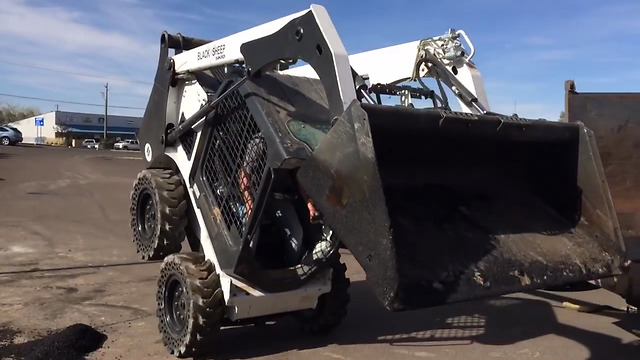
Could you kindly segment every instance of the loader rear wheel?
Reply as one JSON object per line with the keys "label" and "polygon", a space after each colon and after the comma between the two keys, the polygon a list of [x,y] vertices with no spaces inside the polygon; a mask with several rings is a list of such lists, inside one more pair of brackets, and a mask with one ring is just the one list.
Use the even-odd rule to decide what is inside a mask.
{"label": "loader rear wheel", "polygon": [[349,291],[350,281],[346,275],[347,266],[340,261],[340,255],[338,251],[330,258],[332,271],[331,284],[331,288],[330,292],[323,294],[319,297],[316,308],[297,312],[294,315],[300,325],[302,331],[311,334],[326,334],[339,325],[347,314],[347,309],[351,299]]}
{"label": "loader rear wheel", "polygon": [[213,264],[200,253],[187,253],[173,254],[166,257],[161,267],[156,298],[157,302],[157,317],[159,321],[158,327],[162,337],[163,344],[172,355],[180,358],[198,356],[202,355],[212,349],[213,340],[221,327],[224,314],[224,300],[219,277]]}
{"label": "loader rear wheel", "polygon": [[141,256],[143,260],[159,260],[168,255],[180,252],[182,248],[182,243],[185,238],[185,228],[188,221],[186,211],[188,205],[184,186],[180,176],[171,170],[163,169],[145,169],[139,173],[134,183],[131,199],[130,211],[131,219],[131,228],[133,232],[133,241],[136,245],[137,251]]}

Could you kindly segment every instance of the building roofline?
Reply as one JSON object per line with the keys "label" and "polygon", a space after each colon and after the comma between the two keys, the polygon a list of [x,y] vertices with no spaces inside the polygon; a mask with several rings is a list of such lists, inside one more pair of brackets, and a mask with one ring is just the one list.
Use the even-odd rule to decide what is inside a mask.
{"label": "building roofline", "polygon": [[[104,113],[94,113],[80,112],[66,111],[58,110],[54,110],[54,111],[40,115],[35,115],[38,116],[42,116],[46,114],[54,114],[58,113],[61,114],[65,114],[79,116],[104,116]],[[131,118],[142,119],[142,116],[119,115],[117,115],[107,114],[109,118]]]}

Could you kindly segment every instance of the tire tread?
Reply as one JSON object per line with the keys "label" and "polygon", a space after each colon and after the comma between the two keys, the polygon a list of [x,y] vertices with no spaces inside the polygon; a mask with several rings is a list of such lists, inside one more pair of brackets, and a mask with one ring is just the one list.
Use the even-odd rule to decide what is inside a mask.
{"label": "tire tread", "polygon": [[[165,346],[172,355],[180,358],[197,356],[205,354],[213,348],[213,343],[221,327],[224,311],[224,299],[219,276],[211,262],[205,259],[204,254],[191,252],[170,255],[165,258],[158,282],[157,302],[158,301],[157,315],[159,322],[158,326]],[[188,286],[189,299],[188,326],[183,336],[177,339],[170,334],[163,319],[163,291],[164,281],[171,273],[178,274]]]}
{"label": "tire tread", "polygon": [[[145,169],[139,173],[135,181],[130,196],[131,202],[130,209],[131,221],[130,225],[133,232],[133,240],[143,260],[160,260],[171,254],[179,253],[182,249],[182,243],[186,237],[185,228],[187,224],[187,214],[188,202],[184,185],[180,175],[169,169]],[[149,188],[154,195],[160,216],[159,229],[150,246],[144,243],[136,230],[137,224],[137,198],[143,187]]]}

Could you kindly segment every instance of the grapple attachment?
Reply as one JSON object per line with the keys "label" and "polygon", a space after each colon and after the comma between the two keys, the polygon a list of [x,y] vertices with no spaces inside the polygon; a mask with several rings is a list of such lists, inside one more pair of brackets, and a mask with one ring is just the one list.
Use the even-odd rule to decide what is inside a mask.
{"label": "grapple attachment", "polygon": [[475,115],[436,110],[366,104],[354,101],[322,139],[298,173],[300,182],[323,214],[325,222],[348,248],[362,266],[375,293],[389,310],[396,311],[427,307],[610,276],[618,272],[624,249],[597,152],[590,131],[580,124],[525,120],[494,115]]}

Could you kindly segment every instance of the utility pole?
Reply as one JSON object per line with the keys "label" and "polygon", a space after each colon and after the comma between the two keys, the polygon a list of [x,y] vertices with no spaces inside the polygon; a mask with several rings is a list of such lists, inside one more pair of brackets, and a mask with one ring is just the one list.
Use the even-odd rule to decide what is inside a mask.
{"label": "utility pole", "polygon": [[104,97],[105,101],[104,118],[104,123],[103,136],[105,143],[107,140],[107,132],[108,112],[108,90],[109,92],[108,85],[108,81],[105,85],[105,90]]}

